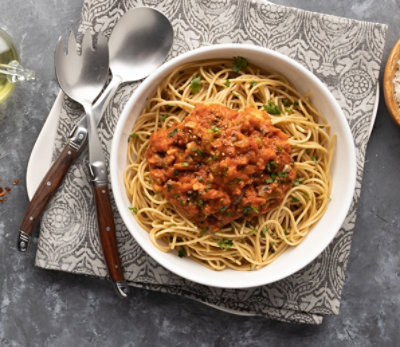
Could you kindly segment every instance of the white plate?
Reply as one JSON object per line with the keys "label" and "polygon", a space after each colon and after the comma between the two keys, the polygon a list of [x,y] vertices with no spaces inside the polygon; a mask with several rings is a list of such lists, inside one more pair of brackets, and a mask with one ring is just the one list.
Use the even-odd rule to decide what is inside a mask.
{"label": "white plate", "polygon": [[[224,44],[204,47],[182,54],[162,66],[142,83],[129,100],[118,121],[112,143],[110,162],[111,181],[114,197],[121,216],[128,229],[141,247],[155,260],[169,270],[191,281],[210,286],[226,288],[245,288],[259,286],[280,280],[298,271],[318,256],[330,243],[343,223],[353,198],[356,178],[356,163],[355,150],[352,135],[346,119],[337,102],[324,84],[314,75],[301,65],[288,57],[275,51],[252,45],[234,44]],[[312,90],[312,102],[325,117],[331,126],[332,132],[337,134],[337,143],[333,158],[331,171],[332,179],[331,201],[324,215],[299,245],[287,250],[270,265],[255,271],[235,271],[230,269],[218,272],[211,270],[188,258],[179,258],[175,254],[162,252],[153,245],[147,232],[141,228],[129,210],[130,203],[126,194],[123,179],[123,172],[127,164],[127,139],[136,120],[145,105],[147,98],[153,94],[155,88],[171,71],[185,63],[207,59],[230,58],[235,56],[242,56],[263,69],[285,75],[302,94]]]}

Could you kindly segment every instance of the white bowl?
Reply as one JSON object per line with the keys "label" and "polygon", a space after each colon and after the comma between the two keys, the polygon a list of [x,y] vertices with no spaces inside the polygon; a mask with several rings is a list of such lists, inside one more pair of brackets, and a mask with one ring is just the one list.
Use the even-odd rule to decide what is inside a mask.
{"label": "white bowl", "polygon": [[[356,178],[356,158],[352,135],[345,117],[339,105],[327,88],[317,77],[297,62],[275,51],[252,45],[238,44],[222,44],[200,48],[181,55],[171,60],[159,68],[141,84],[129,100],[117,124],[112,144],[110,164],[112,189],[119,212],[129,231],[141,247],[160,264],[174,273],[189,280],[205,285],[224,288],[245,288],[259,286],[280,280],[298,271],[315,259],[330,243],[342,225],[351,203],[354,191]],[[123,171],[127,164],[127,139],[135,122],[145,105],[147,97],[151,96],[159,83],[175,68],[185,63],[215,58],[231,58],[235,56],[243,56],[251,63],[263,69],[284,75],[303,95],[310,90],[312,102],[325,117],[331,126],[332,132],[337,134],[337,141],[331,169],[332,179],[331,201],[325,214],[298,246],[287,250],[271,264],[259,270],[251,271],[236,271],[232,270],[214,271],[203,266],[190,259],[180,258],[171,253],[165,253],[156,248],[151,242],[148,233],[138,225],[128,208],[130,204],[126,194],[123,179]]]}

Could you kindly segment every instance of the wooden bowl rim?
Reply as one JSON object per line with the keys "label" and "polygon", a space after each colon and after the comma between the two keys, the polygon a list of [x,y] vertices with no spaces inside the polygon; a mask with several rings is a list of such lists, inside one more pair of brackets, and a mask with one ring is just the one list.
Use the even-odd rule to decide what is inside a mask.
{"label": "wooden bowl rim", "polygon": [[400,38],[393,47],[391,52],[389,56],[385,67],[383,85],[385,101],[388,110],[395,122],[400,126],[400,106],[395,97],[395,90],[393,81],[395,73],[398,69],[398,65],[397,63],[400,58]]}

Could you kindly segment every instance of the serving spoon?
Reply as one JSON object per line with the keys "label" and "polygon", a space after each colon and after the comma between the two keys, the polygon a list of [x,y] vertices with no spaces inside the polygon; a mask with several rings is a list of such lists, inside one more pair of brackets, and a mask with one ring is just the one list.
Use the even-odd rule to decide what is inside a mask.
{"label": "serving spoon", "polygon": [[[99,97],[93,106],[93,120],[96,126],[100,122],[106,105],[114,94],[121,83],[141,80],[155,70],[165,59],[172,45],[173,39],[173,31],[171,23],[160,11],[144,7],[131,10],[122,17],[115,27],[108,42],[109,48],[109,67],[112,74],[112,78],[104,91]],[[48,203],[61,183],[66,173],[86,142],[88,131],[85,115],[74,127],[65,146],[40,183],[28,207],[20,226],[17,247],[19,251],[26,252],[35,225]]]}

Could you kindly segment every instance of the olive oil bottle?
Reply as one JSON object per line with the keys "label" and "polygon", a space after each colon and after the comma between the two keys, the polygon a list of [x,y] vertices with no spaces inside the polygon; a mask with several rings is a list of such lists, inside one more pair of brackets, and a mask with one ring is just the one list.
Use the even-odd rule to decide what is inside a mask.
{"label": "olive oil bottle", "polygon": [[[11,62],[18,63],[18,56],[15,48],[10,37],[6,33],[0,29],[0,71],[4,65],[7,65]],[[11,78],[7,75],[1,72],[0,73],[0,102],[4,101],[10,94],[14,90],[15,84]]]}

